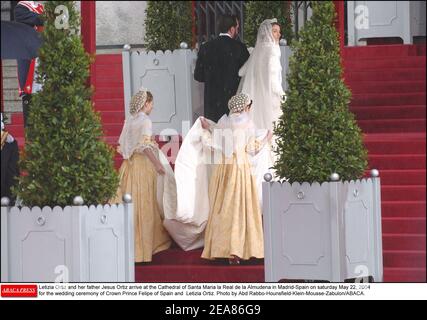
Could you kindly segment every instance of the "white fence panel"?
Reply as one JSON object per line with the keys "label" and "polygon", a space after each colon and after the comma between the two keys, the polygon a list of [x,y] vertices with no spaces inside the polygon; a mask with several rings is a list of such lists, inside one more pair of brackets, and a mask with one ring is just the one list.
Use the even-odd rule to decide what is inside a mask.
{"label": "white fence panel", "polygon": [[380,184],[379,178],[346,182],[326,182],[321,185],[317,183],[309,184],[269,182],[263,182],[263,208],[265,243],[265,281],[274,282],[282,279],[315,280],[323,280],[339,282],[349,279],[372,276],[375,281],[383,281]]}
{"label": "white fence panel", "polygon": [[68,206],[64,208],[56,207],[33,208],[1,207],[1,224],[2,228],[1,241],[2,248],[1,257],[1,282],[134,282],[133,208],[132,204],[119,205],[91,206]]}

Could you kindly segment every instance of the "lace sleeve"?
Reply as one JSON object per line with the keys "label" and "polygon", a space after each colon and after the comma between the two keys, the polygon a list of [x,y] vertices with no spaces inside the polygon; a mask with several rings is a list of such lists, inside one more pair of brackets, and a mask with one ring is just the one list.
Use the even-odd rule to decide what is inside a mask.
{"label": "lace sleeve", "polygon": [[150,149],[154,152],[158,147],[158,146],[153,136],[152,135],[152,124],[151,120],[147,118],[143,122],[142,129],[142,133],[141,137],[138,142],[137,149],[136,147],[137,152],[141,153],[146,149]]}

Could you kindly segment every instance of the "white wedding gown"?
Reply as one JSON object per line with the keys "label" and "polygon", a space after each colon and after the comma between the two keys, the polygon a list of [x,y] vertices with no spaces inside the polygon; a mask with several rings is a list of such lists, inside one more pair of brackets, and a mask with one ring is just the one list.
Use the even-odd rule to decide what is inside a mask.
{"label": "white wedding gown", "polygon": [[248,60],[242,67],[238,75],[242,77],[238,89],[238,93],[242,92],[249,95],[253,101],[250,115],[256,127],[266,129],[273,130],[273,122],[277,121],[281,114],[281,97],[285,94],[282,88],[282,77],[281,54],[280,48],[273,38],[271,23],[278,21],[275,19],[266,19],[259,27],[256,44]]}
{"label": "white wedding gown", "polygon": [[[164,219],[163,223],[170,235],[183,250],[190,250],[203,247],[204,243],[204,232],[208,218],[210,209],[209,205],[208,190],[211,167],[203,160],[211,156],[211,150],[203,142],[203,130],[200,120],[198,119],[185,138],[178,154],[175,164],[175,174],[164,156],[160,157],[163,164],[167,169],[166,175],[158,179],[158,200],[164,211]],[[256,46],[252,52],[250,58],[238,73],[242,78],[238,91],[248,94],[254,102],[249,115],[258,130],[257,138],[261,139],[266,135],[268,130],[273,131],[273,122],[278,120],[281,113],[281,98],[284,93],[282,87],[282,71],[280,59],[280,47],[275,42],[272,35],[272,22],[276,22],[276,19],[264,21],[259,28]],[[252,170],[256,177],[259,199],[262,208],[262,185],[264,174],[268,172],[274,174],[271,169],[273,162],[273,154],[271,145],[266,144],[259,153],[251,157]],[[218,123],[228,121],[227,116],[223,116]],[[217,125],[211,121],[211,125]]]}

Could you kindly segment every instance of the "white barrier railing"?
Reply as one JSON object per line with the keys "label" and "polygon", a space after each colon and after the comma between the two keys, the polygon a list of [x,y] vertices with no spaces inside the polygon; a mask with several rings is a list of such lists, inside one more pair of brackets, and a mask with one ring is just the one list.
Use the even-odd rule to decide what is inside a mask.
{"label": "white barrier railing", "polygon": [[134,282],[134,251],[133,208],[130,196],[126,195],[128,197],[124,204],[113,205],[83,206],[83,201],[75,201],[75,205],[63,207],[31,207],[8,207],[7,198],[2,198],[1,217],[1,282]]}

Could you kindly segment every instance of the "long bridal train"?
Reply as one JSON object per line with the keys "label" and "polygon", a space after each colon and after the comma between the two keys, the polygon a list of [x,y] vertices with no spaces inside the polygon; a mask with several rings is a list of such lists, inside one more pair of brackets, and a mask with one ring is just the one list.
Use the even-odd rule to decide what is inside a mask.
{"label": "long bridal train", "polygon": [[[159,159],[165,168],[166,174],[158,177],[158,201],[164,212],[164,219],[163,224],[176,243],[185,251],[196,249],[204,246],[204,232],[209,214],[209,205],[208,190],[211,171],[213,166],[212,161],[213,153],[204,140],[204,130],[201,125],[200,119],[198,119],[185,137],[175,162],[175,171],[174,173],[164,153],[159,151]],[[272,164],[270,145],[266,144],[256,155],[250,156],[252,167],[252,171],[256,178],[259,200],[262,206],[262,183],[264,174],[269,171]],[[261,139],[267,134],[267,130],[258,130],[256,136]],[[208,120],[212,125],[216,124]],[[222,149],[218,145],[216,149]]]}

